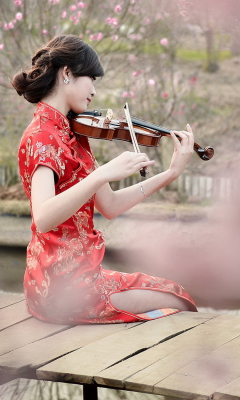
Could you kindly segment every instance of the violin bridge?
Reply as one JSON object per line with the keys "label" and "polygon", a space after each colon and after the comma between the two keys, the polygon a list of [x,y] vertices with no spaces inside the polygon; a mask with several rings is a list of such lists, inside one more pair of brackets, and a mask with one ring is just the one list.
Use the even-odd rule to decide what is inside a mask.
{"label": "violin bridge", "polygon": [[104,128],[108,128],[113,116],[113,112],[112,109],[107,109],[106,116],[103,122],[103,126]]}
{"label": "violin bridge", "polygon": [[113,117],[113,113],[112,109],[107,109],[105,120],[105,123],[110,123]]}

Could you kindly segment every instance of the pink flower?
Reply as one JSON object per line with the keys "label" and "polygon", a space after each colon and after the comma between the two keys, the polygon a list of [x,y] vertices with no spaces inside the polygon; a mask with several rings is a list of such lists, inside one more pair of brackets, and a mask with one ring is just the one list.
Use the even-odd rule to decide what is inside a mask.
{"label": "pink flower", "polygon": [[127,98],[128,96],[128,92],[126,91],[124,91],[122,95],[122,97]]}
{"label": "pink flower", "polygon": [[3,50],[4,48],[4,44],[2,43],[0,43],[0,50]]}
{"label": "pink flower", "polygon": [[85,8],[87,4],[81,1],[81,2],[78,3],[78,7],[81,8]]}
{"label": "pink flower", "polygon": [[135,96],[134,92],[130,91],[129,94],[131,98],[134,98]]}
{"label": "pink flower", "polygon": [[15,17],[16,17],[17,20],[22,20],[23,16],[24,15],[20,12],[18,12]]}
{"label": "pink flower", "polygon": [[103,35],[100,31],[99,33],[90,35],[89,40],[91,41],[96,40],[98,41],[102,39],[103,37]]}
{"label": "pink flower", "polygon": [[113,35],[112,38],[113,42],[116,42],[118,40],[119,36],[117,35]]}
{"label": "pink flower", "polygon": [[118,26],[118,19],[113,17],[109,17],[107,18],[106,19],[106,23],[109,25]]}
{"label": "pink flower", "polygon": [[103,33],[101,32],[100,31],[97,35],[97,40],[101,40],[103,37]]}
{"label": "pink flower", "polygon": [[144,25],[147,25],[151,23],[151,19],[149,18],[145,18],[145,20],[143,22]]}
{"label": "pink flower", "polygon": [[133,77],[137,77],[139,75],[144,71],[141,70],[137,70],[139,71],[134,71],[132,74]]}
{"label": "pink flower", "polygon": [[8,27],[10,28],[8,29],[13,29],[14,27],[14,23],[13,22],[9,22]]}
{"label": "pink flower", "polygon": [[190,84],[194,85],[195,86],[197,82],[198,78],[196,76],[192,76],[190,79]]}
{"label": "pink flower", "polygon": [[160,41],[161,45],[163,46],[167,46],[168,44],[168,39],[166,38],[162,38]]}
{"label": "pink flower", "polygon": [[114,10],[116,13],[120,13],[122,11],[122,7],[121,4],[119,4],[115,6]]}
{"label": "pink flower", "polygon": [[141,40],[142,39],[142,35],[139,33],[137,34],[133,34],[129,35],[129,38],[133,40]]}
{"label": "pink flower", "polygon": [[119,25],[118,24],[118,22],[117,18],[112,18],[112,20],[111,24],[115,26]]}
{"label": "pink flower", "polygon": [[162,92],[161,94],[162,98],[168,99],[167,98],[169,97],[169,93],[167,92]]}
{"label": "pink flower", "polygon": [[42,32],[43,35],[47,35],[48,33],[49,32],[45,29],[43,29]]}
{"label": "pink flower", "polygon": [[153,85],[151,86],[155,85],[155,80],[153,79],[149,79],[148,83],[150,84],[148,85]]}
{"label": "pink flower", "polygon": [[70,8],[71,11],[75,11],[77,9],[76,5],[71,5]]}
{"label": "pink flower", "polygon": [[22,1],[20,0],[15,0],[14,3],[16,6],[21,6],[22,5]]}
{"label": "pink flower", "polygon": [[61,16],[63,19],[67,17],[67,12],[66,11],[62,11],[62,15]]}

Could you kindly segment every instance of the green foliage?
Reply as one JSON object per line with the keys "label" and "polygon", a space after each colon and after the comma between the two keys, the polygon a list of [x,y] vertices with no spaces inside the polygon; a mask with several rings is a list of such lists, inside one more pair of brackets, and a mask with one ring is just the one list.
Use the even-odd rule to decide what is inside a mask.
{"label": "green foliage", "polygon": [[[202,49],[198,50],[193,49],[181,48],[177,50],[177,57],[185,61],[191,62],[195,61],[193,62],[199,61],[203,63],[206,62],[207,58],[207,54],[206,50]],[[233,56],[230,50],[223,50],[218,52],[217,56],[219,61],[222,61]]]}
{"label": "green foliage", "polygon": [[29,201],[27,200],[0,200],[0,214],[6,214],[13,215],[18,217],[25,216],[30,216],[30,210]]}

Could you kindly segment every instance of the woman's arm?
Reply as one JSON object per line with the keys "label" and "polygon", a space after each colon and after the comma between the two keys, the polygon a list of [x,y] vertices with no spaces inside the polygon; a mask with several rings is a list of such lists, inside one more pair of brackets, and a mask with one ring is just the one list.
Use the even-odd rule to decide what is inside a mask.
{"label": "woman's arm", "polygon": [[[108,218],[112,218],[129,209],[140,202],[144,198],[144,194],[140,191],[140,187],[137,185],[115,192],[111,190],[108,182],[120,180],[132,175],[141,169],[151,165],[155,162],[148,159],[144,153],[125,152],[108,163],[98,168],[85,178],[67,190],[55,196],[54,173],[50,168],[43,166],[39,166],[36,170],[32,178],[31,193],[33,216],[36,225],[41,232],[48,232],[67,220],[84,204],[96,193],[96,205],[100,212]],[[171,182],[179,176],[193,152],[193,136],[189,126],[189,132],[176,132],[182,138],[181,143],[172,132],[172,136],[174,143],[174,152],[170,166],[168,170],[151,178],[144,182],[144,192],[148,196]]]}
{"label": "woman's arm", "polygon": [[188,132],[176,132],[182,139],[181,143],[173,133],[172,136],[174,143],[174,152],[169,169],[148,179],[142,183],[142,193],[141,188],[138,184],[116,191],[112,191],[110,185],[106,184],[101,187],[96,194],[96,198],[95,205],[99,212],[107,218],[111,219],[119,215],[128,210],[163,187],[175,180],[181,173],[191,156],[193,152],[194,138],[190,126],[187,126]]}
{"label": "woman's arm", "polygon": [[100,188],[96,194],[95,205],[97,209],[102,215],[108,219],[112,219],[130,209],[155,192],[165,186],[172,182],[175,178],[170,169],[167,170],[141,183],[143,192],[141,191],[141,187],[137,184],[121,189],[117,191],[113,191],[108,183],[104,185]]}
{"label": "woman's arm", "polygon": [[97,189],[99,189],[102,184],[99,176],[98,179],[94,171],[88,178],[83,180],[62,193],[55,195],[54,174],[53,170],[45,166],[39,166],[35,172],[32,179],[31,194],[33,217],[37,227],[42,232],[47,232],[56,227],[71,217],[83,204],[87,202]]}
{"label": "woman's arm", "polygon": [[149,161],[144,153],[125,152],[100,168],[98,168],[85,178],[67,190],[55,196],[54,174],[52,170],[45,166],[38,166],[32,178],[31,191],[31,196],[33,216],[36,225],[41,232],[48,232],[67,220],[84,204],[104,185],[108,182],[122,179],[135,173],[143,168],[153,164],[153,161]]}

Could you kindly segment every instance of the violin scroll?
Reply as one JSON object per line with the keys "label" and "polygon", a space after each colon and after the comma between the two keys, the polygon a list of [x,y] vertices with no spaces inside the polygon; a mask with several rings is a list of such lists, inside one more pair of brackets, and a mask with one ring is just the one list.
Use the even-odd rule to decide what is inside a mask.
{"label": "violin scroll", "polygon": [[214,151],[213,147],[209,146],[205,147],[206,148],[202,148],[196,143],[194,143],[194,150],[197,154],[203,161],[207,161],[211,159],[214,155]]}

